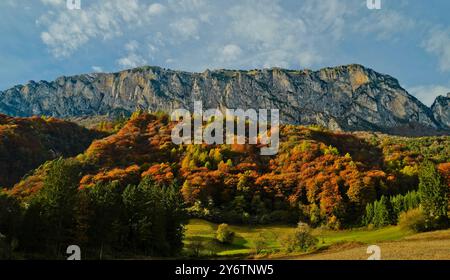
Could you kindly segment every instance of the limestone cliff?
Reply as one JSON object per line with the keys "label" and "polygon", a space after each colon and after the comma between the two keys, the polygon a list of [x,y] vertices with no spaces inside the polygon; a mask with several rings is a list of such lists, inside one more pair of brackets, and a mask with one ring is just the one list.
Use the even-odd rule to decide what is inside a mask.
{"label": "limestone cliff", "polygon": [[393,77],[379,73],[359,65],[348,65],[314,71],[308,70],[288,70],[275,68],[271,69],[244,71],[224,70],[206,71],[202,73],[194,73],[170,70],[157,67],[142,67],[115,73],[98,73],[59,78],[52,82],[41,81],[37,82],[32,81],[25,85],[16,86],[0,93],[0,112],[14,116],[46,115],[67,118],[72,117],[129,113],[139,108],[145,110],[170,112],[177,108],[192,108],[194,100],[202,100],[205,108],[253,108],[280,109],[281,122],[296,124],[318,124],[334,130],[366,130],[388,132],[403,131],[407,130],[420,133],[430,130],[435,131],[449,128],[448,115],[448,106],[442,109],[431,110],[405,91]]}

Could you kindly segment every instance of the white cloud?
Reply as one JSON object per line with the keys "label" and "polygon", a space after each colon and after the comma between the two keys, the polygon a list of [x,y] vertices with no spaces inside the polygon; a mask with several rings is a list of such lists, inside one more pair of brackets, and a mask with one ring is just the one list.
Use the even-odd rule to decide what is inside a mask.
{"label": "white cloud", "polygon": [[141,66],[147,64],[147,61],[141,56],[135,53],[129,53],[128,55],[117,60],[117,64],[123,68],[127,69],[129,68],[133,68]]}
{"label": "white cloud", "polygon": [[166,10],[166,7],[163,5],[159,3],[153,3],[155,4],[151,4],[148,9],[149,15],[154,16],[163,14]]}
{"label": "white cloud", "polygon": [[299,13],[310,33],[314,32],[317,37],[325,36],[336,40],[341,39],[343,35],[348,23],[346,18],[353,14],[359,6],[357,1],[353,0],[346,1],[334,0],[307,0],[302,3]]}
{"label": "white cloud", "polygon": [[450,29],[442,29],[436,28],[429,32],[428,38],[427,38],[423,45],[426,51],[438,57],[440,69],[443,71],[450,71]]}
{"label": "white cloud", "polygon": [[192,12],[196,12],[201,9],[205,8],[207,5],[207,0],[169,0],[168,2],[172,10],[176,11],[177,12],[185,12],[187,11]]}
{"label": "white cloud", "polygon": [[[219,1],[191,0],[161,0],[157,2],[140,0],[113,0],[107,1],[93,0],[85,3],[82,10],[75,12],[62,9],[56,12],[50,11],[39,19],[39,25],[43,27],[41,38],[55,57],[68,57],[90,43],[100,44],[123,45],[124,49],[118,48],[114,58],[120,67],[129,67],[151,61],[162,65],[166,64],[185,70],[201,71],[207,68],[243,68],[278,67],[293,68],[314,67],[328,61],[336,61],[336,51],[345,40],[354,35],[355,24],[360,24],[362,16],[367,9],[360,0],[304,0],[300,3],[294,0],[289,5],[280,0],[241,0]],[[411,27],[411,21],[400,14],[388,10],[374,14],[368,18],[375,21],[359,31],[374,32],[381,38],[385,38]],[[142,47],[138,50],[130,50],[131,44],[137,44]]]}
{"label": "white cloud", "polygon": [[133,41],[128,42],[125,46],[125,50],[127,51],[127,55],[124,56],[120,58],[116,61],[119,66],[126,69],[129,68],[133,68],[141,66],[147,64],[148,62],[140,53],[140,46],[138,42],[133,40]]}
{"label": "white cloud", "polygon": [[[131,65],[130,61],[146,60],[157,58],[163,61],[169,58],[176,60],[181,65],[189,65],[192,70],[214,66],[241,67],[247,68],[264,67],[310,67],[332,54],[328,51],[342,38],[347,23],[346,18],[353,10],[352,5],[336,0],[305,0],[296,9],[288,10],[280,0],[254,0],[222,2],[214,2],[202,0],[175,0],[147,5],[141,0],[112,0],[110,1],[94,1],[85,4],[85,8],[75,13],[64,9],[56,13],[50,11],[39,19],[39,24],[45,28],[41,34],[41,38],[55,57],[68,57],[91,41],[118,39],[125,41],[137,41],[149,49],[145,52],[136,52],[127,59],[121,60],[123,65]],[[155,17],[163,12],[165,17]]]}
{"label": "white cloud", "polygon": [[259,5],[253,5],[253,3],[244,2],[243,4],[234,7],[228,12],[232,19],[231,26],[234,33],[247,39],[259,43],[268,44],[273,42],[273,41],[278,35],[281,28],[280,28],[283,23],[279,22],[280,18],[279,19],[280,7],[274,2],[271,3],[266,1],[266,3]]}
{"label": "white cloud", "polygon": [[[41,40],[48,46],[55,57],[65,57],[69,56],[93,38],[108,39],[123,35],[123,28],[132,28],[141,25],[143,20],[146,18],[140,8],[138,0],[131,0],[127,1],[117,0],[112,0],[105,2],[95,2],[81,10],[75,12],[67,10],[62,10],[55,13],[51,11],[38,19],[37,24],[45,27],[47,29],[41,33]],[[56,0],[46,0],[50,2]]]}
{"label": "white cloud", "polygon": [[139,47],[139,43],[136,41],[134,40],[129,42],[125,45],[125,49],[130,52],[132,52],[136,51]]}
{"label": "white cloud", "polygon": [[[41,33],[41,38],[44,43],[49,46],[52,52],[55,57],[61,57],[68,56],[88,41],[93,32],[96,32],[89,26],[85,26],[85,28],[82,28],[79,23],[71,24],[72,20],[71,17],[63,13],[59,19],[59,24],[52,24],[47,31]],[[81,19],[86,19],[86,15],[81,14]]]}
{"label": "white cloud", "polygon": [[57,6],[61,5],[66,1],[64,0],[41,0],[42,3],[46,5],[50,5]]}
{"label": "white cloud", "polygon": [[371,13],[369,17],[363,19],[356,24],[355,23],[355,28],[356,32],[362,32],[366,34],[375,34],[379,40],[390,40],[394,39],[396,35],[410,31],[416,26],[414,20],[404,15],[397,11],[388,10],[384,10],[380,12]]}
{"label": "white cloud", "polygon": [[410,88],[409,89],[409,93],[410,93],[423,102],[425,105],[430,106],[432,105],[437,96],[442,95],[446,96],[445,95],[450,92],[450,86],[436,85],[425,85],[421,86],[418,86]]}
{"label": "white cloud", "polygon": [[310,67],[317,63],[321,62],[322,60],[321,56],[317,54],[312,51],[307,51],[309,52],[300,52],[298,55],[298,60],[299,64],[304,66],[305,67]]}
{"label": "white cloud", "polygon": [[330,54],[329,49],[341,39],[347,16],[354,10],[346,4],[336,0],[306,0],[301,3],[296,11],[288,11],[282,8],[280,1],[246,1],[238,5],[231,7],[228,13],[231,19],[231,37],[248,50],[244,63],[251,67],[309,67],[323,60],[323,57]]}
{"label": "white cloud", "polygon": [[198,32],[198,22],[196,19],[192,18],[182,18],[178,20],[177,20],[170,25],[175,32],[175,33],[179,35],[184,39],[189,39],[193,38],[195,39],[199,39]]}
{"label": "white cloud", "polygon": [[227,45],[222,48],[221,48],[219,53],[220,57],[219,59],[224,62],[228,62],[236,60],[241,54],[242,52],[241,48],[237,45],[233,44],[227,44]]}
{"label": "white cloud", "polygon": [[92,70],[95,72],[99,73],[104,72],[103,68],[100,66],[92,66]]}

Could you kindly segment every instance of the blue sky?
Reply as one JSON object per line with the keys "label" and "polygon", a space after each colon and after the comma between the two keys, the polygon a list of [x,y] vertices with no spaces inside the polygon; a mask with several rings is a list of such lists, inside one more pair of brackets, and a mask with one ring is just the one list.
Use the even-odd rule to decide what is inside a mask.
{"label": "blue sky", "polygon": [[429,106],[436,96],[450,91],[450,0],[381,0],[381,10],[369,10],[365,0],[156,0],[81,0],[81,10],[68,10],[65,0],[1,0],[0,8],[0,90],[31,80],[53,80],[59,76],[93,72],[113,72],[142,65],[155,65],[178,70],[201,71],[220,68],[247,69],[270,67],[281,67],[295,69],[318,69],[325,66],[358,63],[398,78],[402,86]]}

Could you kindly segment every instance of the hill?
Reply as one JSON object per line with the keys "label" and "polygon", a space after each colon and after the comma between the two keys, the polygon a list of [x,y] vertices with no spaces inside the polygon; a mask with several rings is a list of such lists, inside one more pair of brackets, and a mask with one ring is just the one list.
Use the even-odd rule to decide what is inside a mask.
{"label": "hill", "polygon": [[[85,151],[73,157],[60,158],[46,162],[25,176],[10,189],[0,190],[0,258],[64,258],[66,244],[80,244],[88,258],[134,258],[138,256],[183,256],[184,226],[188,218],[198,218],[212,222],[254,227],[266,225],[282,224],[287,230],[299,221],[312,227],[336,231],[328,240],[351,237],[359,233],[350,229],[367,225],[366,229],[376,227],[376,231],[360,231],[364,238],[375,238],[379,232],[396,235],[385,226],[396,224],[400,213],[418,207],[419,203],[430,202],[430,194],[437,194],[437,203],[425,205],[436,207],[440,219],[433,226],[444,220],[444,212],[449,204],[443,198],[450,183],[450,136],[440,136],[413,138],[389,136],[377,133],[350,133],[334,132],[315,126],[281,125],[280,130],[280,145],[278,155],[260,156],[260,145],[237,144],[207,145],[175,145],[171,138],[172,129],[177,123],[169,121],[168,115],[161,113],[155,115],[135,112],[127,122],[100,123],[101,130],[110,131],[109,136],[93,141]],[[54,128],[54,122],[73,127],[75,134],[61,128],[63,144],[81,142],[76,130],[86,131],[73,123],[43,118],[13,119],[8,122],[31,123],[28,128],[36,133],[38,126]],[[238,244],[232,250],[248,250],[248,242],[237,237]],[[419,178],[433,192],[417,191]],[[35,139],[49,139],[57,134],[48,132]],[[10,162],[22,162],[22,158],[14,158],[3,162],[7,167]],[[18,125],[4,125],[5,131]],[[28,146],[18,143],[18,149]],[[22,135],[34,135],[28,132]]]}
{"label": "hill", "polygon": [[46,161],[54,159],[58,157],[71,157],[83,152],[91,143],[94,139],[103,137],[107,134],[84,128],[73,123],[53,118],[43,118],[39,117],[23,118],[15,118],[4,115],[0,115],[0,187],[11,187],[20,180],[20,178]]}
{"label": "hill", "polygon": [[[338,133],[315,127],[283,125],[280,130],[280,152],[274,156],[260,156],[256,145],[174,145],[170,135],[174,122],[169,122],[167,114],[153,115],[144,113],[134,115],[116,134],[95,141],[81,154],[74,159],[81,166],[82,172],[79,182],[79,189],[88,189],[100,184],[108,184],[113,182],[123,189],[129,184],[138,184],[141,179],[149,176],[158,183],[167,184],[177,180],[191,216],[222,222],[251,223],[294,222],[300,217],[316,225],[324,224],[337,228],[359,224],[366,204],[384,196],[393,196],[417,189],[419,164],[427,157],[440,167],[443,175],[448,177],[450,157],[450,138],[446,136],[412,138],[396,137],[373,133]],[[24,199],[38,191],[46,175],[48,165],[44,165],[14,186],[11,193]]]}

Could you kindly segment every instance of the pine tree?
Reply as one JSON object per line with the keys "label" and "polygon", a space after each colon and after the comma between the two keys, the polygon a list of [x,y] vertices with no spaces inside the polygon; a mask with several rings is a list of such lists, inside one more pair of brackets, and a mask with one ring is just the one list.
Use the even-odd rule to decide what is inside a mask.
{"label": "pine tree", "polygon": [[146,255],[161,255],[169,248],[164,236],[164,210],[162,206],[161,199],[150,184],[147,178],[137,186],[131,184],[125,189],[122,195],[125,209],[125,213],[128,229],[128,235],[127,239],[129,247],[133,249],[135,253],[142,253]]}
{"label": "pine tree", "polygon": [[423,162],[419,171],[419,189],[421,204],[427,218],[428,226],[431,228],[436,227],[443,223],[446,223],[448,219],[447,215],[448,205],[448,187],[442,182],[441,177],[433,163],[427,160]]}
{"label": "pine tree", "polygon": [[[90,246],[98,249],[98,255],[95,256],[102,259],[106,249],[107,249],[115,245],[114,242],[120,239],[117,226],[119,223],[119,218],[122,212],[122,205],[121,196],[119,192],[120,187],[117,181],[106,184],[98,184],[91,188],[84,190],[80,194],[79,205],[83,206],[83,196],[86,200],[84,202],[86,202],[85,206],[88,208],[85,213],[87,217],[78,216],[78,225],[83,227],[82,222],[84,217],[87,220],[86,231],[87,238]],[[83,209],[79,209],[78,213],[82,212]]]}
{"label": "pine tree", "polygon": [[73,240],[73,236],[75,232],[75,210],[80,170],[79,164],[72,160],[67,160],[60,158],[50,163],[47,173],[44,180],[44,185],[39,194],[32,198],[25,217],[30,224],[28,229],[38,234],[34,235],[23,235],[32,240],[24,240],[24,243],[42,243],[45,248],[49,249],[48,253],[53,257],[58,257],[64,252],[62,245]]}
{"label": "pine tree", "polygon": [[168,255],[174,255],[178,253],[182,250],[183,246],[184,233],[185,229],[184,226],[187,222],[187,214],[184,206],[184,202],[180,192],[180,188],[175,181],[171,186],[161,190],[163,194],[163,199],[162,200],[166,215],[165,214],[166,232],[165,236],[170,247],[168,251]]}
{"label": "pine tree", "polygon": [[400,195],[397,195],[390,198],[390,202],[392,206],[392,210],[394,219],[394,222],[396,222],[400,213],[404,211],[404,196]]}
{"label": "pine tree", "polygon": [[389,211],[389,206],[388,199],[384,196],[382,196],[380,200],[375,202],[374,205],[374,215],[373,224],[377,227],[381,227],[389,225],[392,221],[391,218],[391,214]]}
{"label": "pine tree", "polygon": [[372,223],[373,222],[374,214],[374,207],[373,203],[368,203],[366,206],[365,215],[363,219],[363,223],[364,225],[368,225]]}
{"label": "pine tree", "polygon": [[129,229],[128,238],[129,246],[135,249],[135,252],[153,256],[169,256],[178,253],[182,248],[182,244],[184,229],[183,225],[186,221],[186,216],[178,186],[174,184],[168,187],[161,186],[156,184],[150,178],[145,177],[138,186],[131,185],[126,188],[122,195],[125,211],[125,220]]}

